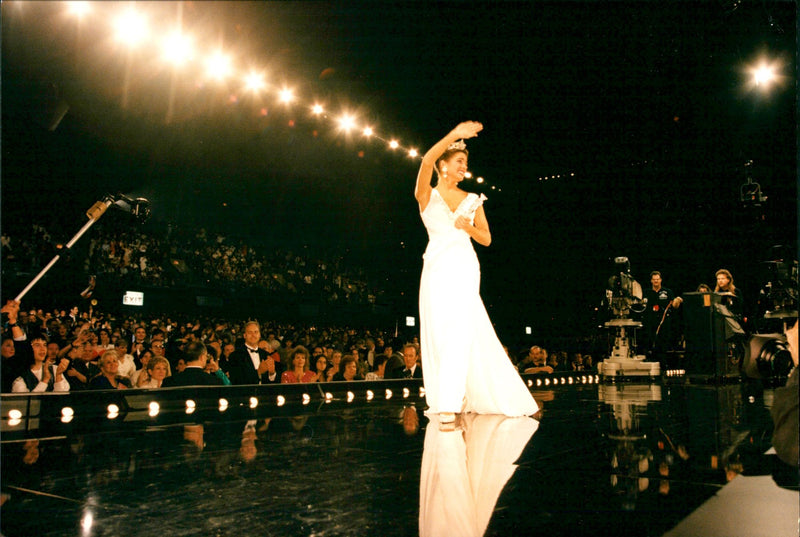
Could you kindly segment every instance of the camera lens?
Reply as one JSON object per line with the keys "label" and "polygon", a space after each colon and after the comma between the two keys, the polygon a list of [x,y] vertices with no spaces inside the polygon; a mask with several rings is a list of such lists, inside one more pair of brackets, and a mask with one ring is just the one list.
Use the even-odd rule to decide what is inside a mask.
{"label": "camera lens", "polygon": [[760,353],[754,358],[759,372],[763,378],[784,378],[788,376],[793,366],[793,362],[791,356],[787,343],[780,340],[774,339],[766,342],[763,346]]}

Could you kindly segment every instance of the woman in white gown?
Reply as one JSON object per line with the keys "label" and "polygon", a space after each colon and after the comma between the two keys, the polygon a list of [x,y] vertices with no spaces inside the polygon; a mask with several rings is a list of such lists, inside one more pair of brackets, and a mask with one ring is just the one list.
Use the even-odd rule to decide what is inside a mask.
{"label": "woman in white gown", "polygon": [[[463,140],[477,136],[484,126],[477,122],[464,122],[457,126],[425,153],[417,178],[415,196],[419,204],[420,214],[429,236],[420,285],[421,356],[423,363],[423,374],[429,413],[438,414],[441,423],[453,422],[456,413],[467,412],[513,416],[533,415],[538,407],[510,361],[496,335],[479,294],[480,267],[471,239],[486,247],[491,243],[491,236],[482,203],[487,198],[460,190],[458,183],[466,176],[468,155]],[[435,188],[430,185],[434,169],[439,177]]]}

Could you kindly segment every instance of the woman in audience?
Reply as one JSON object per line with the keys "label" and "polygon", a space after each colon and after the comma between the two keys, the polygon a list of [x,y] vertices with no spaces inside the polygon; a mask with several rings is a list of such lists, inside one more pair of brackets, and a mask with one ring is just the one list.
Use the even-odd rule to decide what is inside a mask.
{"label": "woman in audience", "polygon": [[98,342],[96,346],[96,351],[100,354],[107,350],[114,349],[114,345],[111,341],[109,332],[105,329],[101,329],[98,333]]}
{"label": "woman in audience", "polygon": [[140,359],[142,364],[142,368],[134,373],[132,380],[133,380],[133,384],[137,387],[142,387],[145,383],[149,382],[150,378],[147,368],[148,363],[154,358],[152,351],[146,349],[141,355]]}
{"label": "woman in audience", "polygon": [[314,382],[316,379],[316,373],[308,369],[309,353],[305,348],[297,345],[290,356],[289,364],[290,368],[283,372],[281,378],[281,383],[303,383]]}
{"label": "woman in audience", "polygon": [[333,350],[331,357],[331,362],[329,367],[326,373],[328,381],[336,380],[333,377],[340,372],[340,367],[342,360],[342,352],[338,350]]}
{"label": "woman in audience", "polygon": [[340,372],[333,376],[333,381],[347,381],[362,380],[364,379],[357,374],[357,359],[351,355],[349,355],[342,360],[340,366]]}
{"label": "woman in audience", "polygon": [[124,389],[130,388],[131,384],[129,379],[118,375],[118,370],[119,364],[117,352],[114,350],[106,350],[98,361],[98,366],[100,367],[101,373],[91,379],[89,383],[89,389],[97,390]]}
{"label": "woman in audience", "polygon": [[315,382],[327,382],[327,374],[328,364],[327,360],[324,355],[320,355],[316,357],[315,364],[315,368],[316,378]]}
{"label": "woman in audience", "polygon": [[148,379],[147,381],[137,386],[143,388],[160,388],[164,379],[171,375],[169,361],[162,357],[153,357],[149,359],[146,367]]}

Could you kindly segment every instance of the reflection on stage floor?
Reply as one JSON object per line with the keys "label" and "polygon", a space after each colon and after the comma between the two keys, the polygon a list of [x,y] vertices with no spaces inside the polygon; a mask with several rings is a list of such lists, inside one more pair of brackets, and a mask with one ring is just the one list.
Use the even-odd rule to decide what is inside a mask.
{"label": "reflection on stage floor", "polygon": [[[780,502],[779,515],[741,522],[739,535],[797,535],[797,475],[769,454],[771,390],[761,392],[744,385],[695,385],[667,377],[655,384],[563,382],[532,387],[542,412],[531,418],[465,415],[452,427],[424,414],[424,397],[377,397],[369,401],[332,393],[327,402],[283,406],[279,411],[183,413],[183,419],[157,417],[122,423],[105,415],[81,421],[78,410],[69,426],[38,426],[21,433],[8,427],[8,412],[22,400],[3,396],[1,533],[6,536],[55,535],[285,536],[416,535],[432,536],[589,535],[642,536],[687,535],[686,526],[733,481],[746,488],[748,478],[760,477],[759,501]],[[705,520],[706,527],[716,527],[714,520]]]}

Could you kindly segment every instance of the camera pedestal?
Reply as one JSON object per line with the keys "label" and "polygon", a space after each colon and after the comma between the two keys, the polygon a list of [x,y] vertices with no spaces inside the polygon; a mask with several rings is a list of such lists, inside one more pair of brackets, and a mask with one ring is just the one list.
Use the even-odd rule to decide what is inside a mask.
{"label": "camera pedestal", "polygon": [[598,363],[598,371],[601,375],[609,377],[638,376],[660,376],[660,364],[656,362],[644,362],[645,355],[635,355],[627,331],[633,329],[642,327],[642,323],[629,319],[612,319],[603,325],[607,328],[615,330],[615,341],[611,355],[602,362]]}

